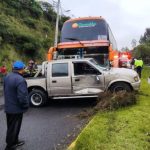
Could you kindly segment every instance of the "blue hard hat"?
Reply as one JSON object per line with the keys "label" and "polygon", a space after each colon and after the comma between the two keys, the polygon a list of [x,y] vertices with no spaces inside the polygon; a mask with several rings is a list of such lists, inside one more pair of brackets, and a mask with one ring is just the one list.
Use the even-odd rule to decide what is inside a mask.
{"label": "blue hard hat", "polygon": [[13,69],[18,70],[24,69],[25,68],[25,64],[21,61],[15,61],[13,64]]}

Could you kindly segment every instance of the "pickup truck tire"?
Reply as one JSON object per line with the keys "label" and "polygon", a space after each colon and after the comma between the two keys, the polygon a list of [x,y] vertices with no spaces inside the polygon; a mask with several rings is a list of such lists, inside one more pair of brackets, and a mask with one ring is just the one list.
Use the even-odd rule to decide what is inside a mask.
{"label": "pickup truck tire", "polygon": [[36,107],[40,107],[46,104],[47,103],[47,99],[48,99],[47,95],[44,91],[37,89],[32,90],[29,94],[29,98],[31,105]]}
{"label": "pickup truck tire", "polygon": [[116,93],[120,91],[122,91],[131,92],[132,90],[129,84],[128,84],[124,82],[118,82],[116,83],[115,83],[110,87],[110,91]]}

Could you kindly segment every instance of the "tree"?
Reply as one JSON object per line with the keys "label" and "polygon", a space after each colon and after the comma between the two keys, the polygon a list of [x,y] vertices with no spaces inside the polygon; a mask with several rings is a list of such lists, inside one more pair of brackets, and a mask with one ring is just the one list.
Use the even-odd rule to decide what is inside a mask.
{"label": "tree", "polygon": [[146,42],[150,43],[150,28],[146,28],[146,30],[143,36],[142,35],[139,42],[141,43],[139,44],[148,43]]}
{"label": "tree", "polygon": [[51,22],[51,21],[54,22],[56,21],[56,15],[57,15],[53,8],[53,7],[50,3],[41,1],[39,3],[43,11],[46,18]]}
{"label": "tree", "polygon": [[141,44],[135,47],[134,48],[133,54],[132,55],[137,58],[141,57],[144,61],[146,65],[147,64],[150,64],[150,28],[146,28],[145,32],[143,36],[141,36],[139,43]]}
{"label": "tree", "polygon": [[132,48],[136,47],[137,43],[136,39],[132,39],[131,43],[132,47]]}

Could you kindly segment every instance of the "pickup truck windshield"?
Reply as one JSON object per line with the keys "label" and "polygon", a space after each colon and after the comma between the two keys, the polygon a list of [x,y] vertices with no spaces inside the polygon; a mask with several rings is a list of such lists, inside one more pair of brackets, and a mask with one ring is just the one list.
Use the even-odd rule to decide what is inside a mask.
{"label": "pickup truck windshield", "polygon": [[99,63],[94,59],[90,59],[90,62],[98,67],[102,70],[105,70],[108,69]]}
{"label": "pickup truck windshield", "polygon": [[87,20],[77,20],[70,22],[66,22],[63,26],[61,34],[61,42],[68,42],[73,41],[65,38],[68,37],[69,34],[69,37],[77,39],[80,41],[97,40],[108,40],[107,31],[107,23],[104,21],[106,20],[91,19]]}

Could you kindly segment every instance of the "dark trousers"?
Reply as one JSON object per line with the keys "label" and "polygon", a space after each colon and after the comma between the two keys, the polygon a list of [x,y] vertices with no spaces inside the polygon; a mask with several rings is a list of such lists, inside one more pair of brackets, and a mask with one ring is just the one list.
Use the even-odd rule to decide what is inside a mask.
{"label": "dark trousers", "polygon": [[8,148],[13,146],[14,145],[18,142],[18,138],[22,122],[23,114],[24,113],[14,114],[10,114],[6,113],[7,123],[7,131],[6,140],[7,146]]}
{"label": "dark trousers", "polygon": [[138,66],[137,68],[136,66],[136,71],[138,74],[141,79],[141,77],[142,67]]}

